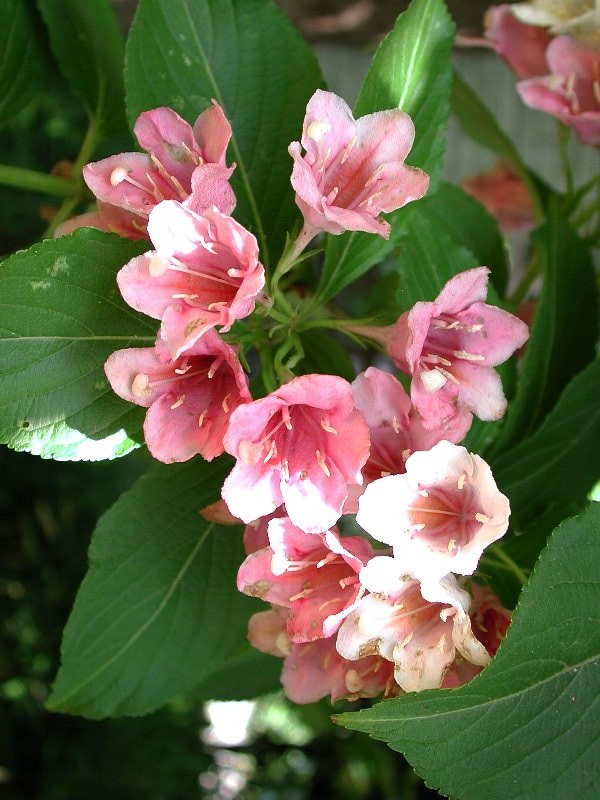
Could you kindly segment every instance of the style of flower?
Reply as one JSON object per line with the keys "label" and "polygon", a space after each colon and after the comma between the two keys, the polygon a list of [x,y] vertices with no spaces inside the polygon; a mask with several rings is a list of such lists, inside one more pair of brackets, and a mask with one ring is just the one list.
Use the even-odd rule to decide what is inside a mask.
{"label": "style of flower", "polygon": [[114,391],[124,399],[148,408],[144,424],[144,437],[149,450],[157,460],[167,463],[186,461],[199,453],[207,462],[223,453],[223,440],[232,411],[240,405],[251,400],[247,381],[234,348],[227,344],[213,331],[209,331],[181,357],[173,360],[165,340],[158,338],[155,348],[131,348],[117,351],[110,356],[105,365],[105,372]]}
{"label": "style of flower", "polygon": [[334,637],[319,639],[304,643],[294,643],[290,641],[285,628],[285,609],[275,607],[271,610],[254,614],[249,621],[248,637],[251,644],[262,652],[285,658],[281,679],[285,694],[294,703],[303,704],[315,702],[329,695],[333,704],[341,699],[354,700],[364,697],[375,697],[383,692],[386,697],[400,694],[393,677],[393,665],[379,656],[370,656],[354,661],[345,660],[337,651]]}
{"label": "style of flower", "polygon": [[389,237],[390,225],[380,218],[380,212],[390,212],[424,196],[430,179],[421,170],[407,166],[404,161],[412,146],[414,135],[414,126],[409,116],[398,109],[376,112],[354,120],[351,110],[341,97],[318,89],[307,105],[301,142],[292,142],[288,149],[294,161],[291,183],[296,192],[296,201],[305,219],[305,238],[310,239],[320,231],[339,234],[346,230],[365,231]]}
{"label": "style of flower", "polygon": [[390,328],[383,329],[381,334],[396,365],[411,376],[411,398],[426,427],[431,430],[454,416],[462,405],[484,421],[499,419],[505,413],[506,401],[499,376],[493,368],[508,359],[528,339],[528,328],[521,320],[506,311],[482,302],[486,299],[489,268],[479,267],[458,274],[449,280],[434,302],[419,302]]}
{"label": "style of flower", "polygon": [[268,524],[269,546],[250,554],[238,571],[237,586],[240,591],[250,596],[258,597],[289,610],[285,628],[292,642],[305,642],[333,635],[363,592],[358,579],[358,573],[373,555],[372,547],[363,537],[340,537],[334,530],[316,534],[307,534],[295,526],[286,518],[275,518]]}
{"label": "style of flower", "polygon": [[483,171],[465,178],[461,182],[462,188],[479,201],[496,220],[501,230],[508,231],[533,227],[535,216],[531,197],[523,180],[512,168],[508,162],[499,161],[489,170]]}
{"label": "style of flower", "polygon": [[233,514],[248,522],[270,513],[283,503],[293,524],[310,534],[329,530],[338,520],[348,493],[348,484],[362,483],[361,469],[369,455],[369,438],[367,426],[354,406],[351,385],[339,376],[312,374],[295,378],[266,397],[239,408],[232,414],[225,442],[225,450],[236,458],[237,462],[224,485],[222,495]]}
{"label": "style of flower", "polygon": [[360,499],[357,522],[376,539],[392,546],[394,557],[422,583],[434,583],[450,572],[466,575],[473,574],[484,549],[506,533],[510,511],[508,499],[497,489],[490,467],[477,455],[469,454],[465,448],[442,440],[429,451],[413,453],[406,461],[406,473],[384,477],[369,484]]}
{"label": "style of flower", "polygon": [[340,627],[337,638],[337,650],[343,657],[351,660],[372,656],[381,656],[394,664],[394,678],[404,692],[417,691],[440,687],[446,672],[455,660],[457,652],[470,662],[483,667],[489,660],[489,654],[472,633],[468,613],[470,599],[467,593],[460,589],[453,574],[446,576],[439,584],[425,588],[405,570],[399,561],[385,556],[376,556],[361,572],[361,581],[372,593],[362,598]]}
{"label": "style of flower", "polygon": [[550,74],[542,77],[532,78],[518,83],[517,88],[522,99],[529,106],[553,115],[566,125],[573,128],[582,143],[600,147],[600,48],[588,46],[568,36],[557,36],[549,45],[546,51],[546,58]]}
{"label": "style of flower", "polygon": [[148,231],[156,249],[133,259],[118,272],[117,279],[122,295],[128,304],[151,317],[165,321],[180,332],[179,338],[171,337],[173,357],[177,357],[211,327],[220,326],[224,332],[229,330],[235,320],[246,317],[253,311],[256,298],[264,286],[264,269],[258,258],[258,247],[255,237],[236,221],[215,209],[208,209],[201,216],[176,201],[164,201],[150,212]]}
{"label": "style of flower", "polygon": [[122,153],[87,165],[83,171],[84,180],[99,200],[145,217],[162,200],[186,201],[193,193],[192,207],[198,211],[216,204],[223,213],[230,214],[235,206],[235,198],[228,181],[234,169],[225,166],[225,155],[232,131],[220,106],[214,100],[212,105],[198,117],[193,128],[170,108],[159,108],[141,113],[134,127],[134,133],[140,145],[147,153]]}

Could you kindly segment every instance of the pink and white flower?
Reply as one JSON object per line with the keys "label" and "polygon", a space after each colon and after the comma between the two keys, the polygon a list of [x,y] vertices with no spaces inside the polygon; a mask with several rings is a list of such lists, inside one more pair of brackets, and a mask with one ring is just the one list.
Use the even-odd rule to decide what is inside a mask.
{"label": "pink and white flower", "polygon": [[351,660],[372,656],[380,656],[394,663],[395,680],[404,692],[418,691],[440,687],[446,672],[455,660],[457,652],[470,662],[482,666],[490,660],[485,649],[472,633],[468,613],[470,601],[468,594],[460,589],[453,575],[448,575],[438,584],[425,588],[404,569],[399,560],[380,555],[371,560],[361,573],[361,581],[372,593],[362,598],[340,627],[337,638],[337,650],[343,657]]}
{"label": "pink and white flower", "polygon": [[148,408],[144,424],[145,441],[153,457],[165,463],[186,461],[199,453],[207,462],[223,453],[223,440],[232,411],[240,405],[251,400],[248,383],[234,348],[227,344],[213,331],[209,331],[180,358],[172,359],[167,344],[159,338],[154,348],[131,348],[117,351],[110,356],[105,365],[105,371],[114,391],[125,400]]}
{"label": "pink and white flower", "polygon": [[265,284],[264,269],[258,258],[258,247],[255,237],[236,221],[215,209],[209,209],[200,215],[174,201],[164,201],[150,213],[148,229],[155,250],[134,258],[118,272],[117,279],[123,297],[133,308],[175,327],[181,334],[171,339],[173,356],[177,357],[210,328],[220,326],[223,331],[229,330],[234,322],[247,316],[253,311],[256,299]]}
{"label": "pink and white flower", "polygon": [[312,374],[295,378],[266,397],[239,408],[232,415],[224,449],[237,459],[235,467],[225,482],[222,495],[233,514],[248,522],[270,513],[283,503],[293,524],[310,534],[329,530],[338,520],[348,493],[348,484],[362,484],[361,470],[369,455],[369,438],[367,426],[354,406],[351,385],[339,376]]}
{"label": "pink and white flower", "polygon": [[505,413],[506,401],[499,376],[493,368],[508,359],[528,339],[528,328],[521,320],[506,311],[482,302],[486,299],[489,271],[488,267],[479,267],[457,274],[447,282],[434,302],[417,302],[412,310],[402,315],[394,326],[381,330],[380,336],[386,343],[389,353],[398,367],[413,377],[411,384],[411,398],[426,427],[431,430],[453,417],[463,407],[485,421],[498,419]]}
{"label": "pink and white flower", "polygon": [[406,473],[384,477],[369,484],[360,499],[357,522],[376,539],[393,547],[394,558],[424,584],[435,583],[450,572],[468,576],[474,572],[484,549],[507,531],[510,510],[508,499],[497,489],[490,467],[477,455],[469,454],[465,448],[441,440],[430,451],[413,453],[406,461]]}
{"label": "pink and white flower", "polygon": [[162,200],[187,201],[192,194],[192,208],[197,211],[216,205],[223,213],[230,214],[235,206],[235,198],[228,181],[234,169],[225,166],[225,154],[231,135],[231,128],[220,106],[214,100],[212,105],[198,117],[193,128],[172,109],[163,107],[144,112],[139,116],[134,127],[134,133],[140,145],[147,153],[121,153],[87,165],[83,171],[84,180],[99,200],[144,217]]}
{"label": "pink and white flower", "polygon": [[355,120],[345,101],[333,93],[317,90],[308,104],[303,126],[301,142],[292,142],[289,147],[294,163],[291,181],[296,193],[296,202],[303,214],[310,238],[320,231],[339,234],[346,230],[367,231],[388,238],[390,226],[380,218],[380,212],[390,212],[424,196],[430,179],[421,170],[407,166],[404,161],[412,146],[414,135],[414,126],[409,116],[398,109],[376,112]]}
{"label": "pink and white flower", "polygon": [[558,36],[549,44],[546,53],[549,75],[518,82],[517,88],[524,102],[529,106],[553,115],[566,125],[572,127],[583,143],[600,147],[600,49],[577,41],[569,36]]}
{"label": "pink and white flower", "polygon": [[237,585],[239,590],[251,596],[257,596],[278,606],[289,609],[285,627],[292,642],[304,642],[333,635],[363,592],[357,575],[373,555],[372,546],[362,537],[340,537],[334,530],[316,534],[307,534],[295,526],[286,518],[275,518],[268,524],[269,546],[250,554],[238,571]]}
{"label": "pink and white flower", "polygon": [[485,34],[492,47],[505,61],[518,78],[523,79],[545,74],[547,70],[545,58],[545,51],[552,38],[545,30],[520,21],[513,12],[514,6],[509,4],[504,4],[491,7],[486,14],[485,21]]}

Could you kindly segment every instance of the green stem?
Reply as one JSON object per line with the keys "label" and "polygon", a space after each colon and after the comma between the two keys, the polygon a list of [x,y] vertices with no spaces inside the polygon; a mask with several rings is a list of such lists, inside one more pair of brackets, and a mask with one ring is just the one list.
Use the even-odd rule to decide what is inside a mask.
{"label": "green stem", "polygon": [[600,200],[593,203],[586,209],[579,214],[579,215],[572,219],[572,223],[577,229],[583,225],[591,219],[600,209]]}
{"label": "green stem", "polygon": [[487,549],[491,552],[505,565],[506,565],[520,582],[523,587],[528,581],[528,577],[518,564],[497,544],[493,544]]}
{"label": "green stem", "polygon": [[78,182],[72,179],[38,172],[33,170],[5,165],[0,165],[0,184],[7,186],[55,195],[56,196],[70,198],[77,194],[79,188]]}

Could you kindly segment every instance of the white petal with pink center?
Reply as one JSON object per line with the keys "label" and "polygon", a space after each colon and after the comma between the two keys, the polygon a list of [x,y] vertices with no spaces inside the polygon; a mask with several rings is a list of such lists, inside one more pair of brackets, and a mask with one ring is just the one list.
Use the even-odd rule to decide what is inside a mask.
{"label": "white petal with pink center", "polygon": [[450,572],[467,575],[474,572],[484,549],[507,531],[510,510],[508,500],[497,488],[488,464],[464,448],[442,440],[429,451],[413,453],[406,461],[406,474],[385,477],[370,483],[360,499],[357,522],[376,539],[392,546],[396,557],[421,581],[434,583]]}

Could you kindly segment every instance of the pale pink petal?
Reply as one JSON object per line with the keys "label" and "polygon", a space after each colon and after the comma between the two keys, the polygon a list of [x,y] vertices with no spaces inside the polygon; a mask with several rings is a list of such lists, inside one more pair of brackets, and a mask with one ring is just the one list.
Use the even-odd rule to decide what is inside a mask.
{"label": "pale pink petal", "polygon": [[224,165],[226,150],[232,135],[231,126],[219,104],[213,99],[210,107],[200,114],[195,123],[193,129],[194,136],[201,155],[205,162]]}

